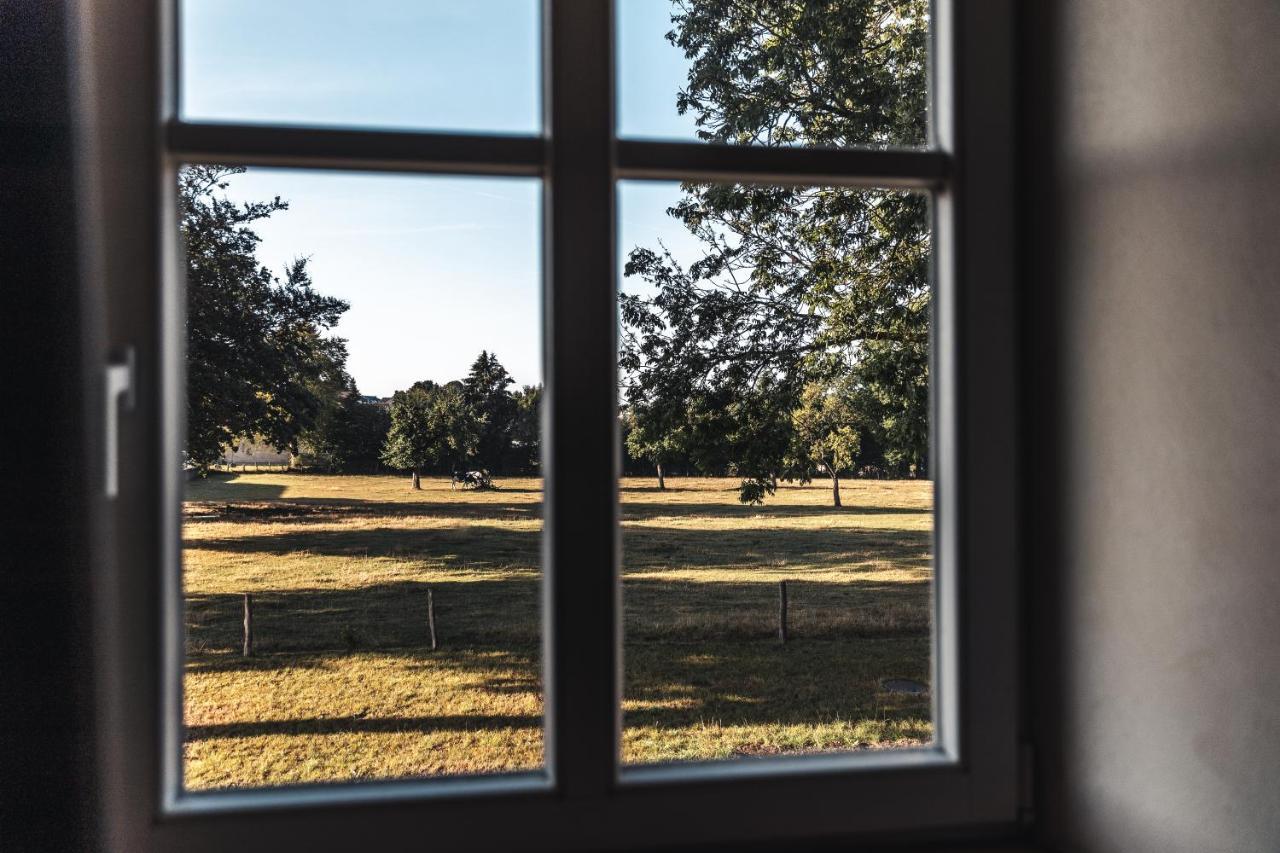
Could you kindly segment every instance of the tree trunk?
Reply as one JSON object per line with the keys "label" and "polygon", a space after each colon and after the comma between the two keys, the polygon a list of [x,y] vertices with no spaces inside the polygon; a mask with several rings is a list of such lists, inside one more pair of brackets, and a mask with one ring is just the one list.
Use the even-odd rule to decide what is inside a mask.
{"label": "tree trunk", "polygon": [[419,469],[414,468],[412,472],[412,488],[415,490],[421,490],[420,477]]}
{"label": "tree trunk", "polygon": [[822,467],[830,476],[832,483],[833,505],[838,508],[842,506],[839,485],[839,479],[833,466],[823,463]]}
{"label": "tree trunk", "polygon": [[660,490],[665,490],[665,479],[662,465],[659,461],[656,465],[658,482]]}

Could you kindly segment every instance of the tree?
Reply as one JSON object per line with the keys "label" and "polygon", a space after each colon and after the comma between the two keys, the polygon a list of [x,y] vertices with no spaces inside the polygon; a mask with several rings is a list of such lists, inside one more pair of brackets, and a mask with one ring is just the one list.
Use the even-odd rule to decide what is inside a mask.
{"label": "tree", "polygon": [[452,474],[466,470],[476,457],[482,424],[466,401],[461,386],[457,383],[441,386],[430,383],[419,383],[406,391],[396,391],[390,405],[390,427],[381,457],[383,462],[393,468],[410,471],[412,489],[421,489],[420,477],[428,469],[446,470]]}
{"label": "tree", "polygon": [[510,433],[512,455],[518,468],[524,471],[535,472],[541,467],[541,406],[543,389],[542,385],[526,386],[512,395],[515,403],[515,414]]}
{"label": "tree", "polygon": [[512,432],[517,413],[516,401],[507,389],[514,381],[493,353],[482,351],[473,363],[467,376],[462,383],[464,400],[480,424],[476,456],[482,488],[490,486],[492,474],[504,469],[512,442]]}
{"label": "tree", "polygon": [[679,422],[672,412],[653,405],[634,405],[625,411],[625,448],[634,458],[648,460],[655,467],[659,490],[666,490],[664,466],[687,453],[689,437],[685,425]]}
{"label": "tree", "polygon": [[381,463],[381,454],[390,426],[390,417],[387,408],[364,401],[354,381],[350,379],[345,387],[333,395],[331,402],[322,409],[313,426],[302,434],[299,440],[300,455],[306,464],[331,472],[370,471],[377,469]]}
{"label": "tree", "polygon": [[[747,427],[799,407],[806,386],[847,377],[878,403],[866,427],[891,464],[927,473],[929,295],[929,239],[927,199],[920,194],[882,190],[685,183],[683,199],[667,212],[702,243],[703,257],[682,266],[662,247],[635,247],[623,272],[649,282],[648,293],[622,295],[624,380],[640,401],[674,387],[692,405],[696,399],[752,400],[766,408],[763,417],[734,419],[732,405],[717,409],[723,433],[757,437],[762,443],[738,448],[743,500],[764,499],[791,444]],[[731,144],[791,145],[916,144],[926,138],[927,4],[924,0],[783,0],[763,5],[730,0],[677,1],[670,40],[690,58],[688,86],[675,97],[678,111],[693,113],[702,139]]]}
{"label": "tree", "polygon": [[833,506],[842,507],[839,477],[841,472],[853,468],[861,446],[856,414],[850,396],[843,387],[811,383],[802,390],[799,406],[792,413],[793,437],[791,456],[793,465],[801,478],[807,480],[810,467],[815,466],[829,476],[832,482]]}
{"label": "tree", "polygon": [[223,449],[240,437],[257,437],[279,449],[297,450],[298,435],[315,424],[333,389],[345,383],[346,342],[326,335],[349,306],[341,300],[320,295],[313,289],[305,258],[294,261],[279,279],[256,259],[259,238],[251,225],[288,208],[280,198],[237,205],[221,195],[230,177],[245,171],[242,167],[189,166],[179,172],[180,227],[186,254],[187,315],[187,454],[198,471],[204,473],[222,457]]}

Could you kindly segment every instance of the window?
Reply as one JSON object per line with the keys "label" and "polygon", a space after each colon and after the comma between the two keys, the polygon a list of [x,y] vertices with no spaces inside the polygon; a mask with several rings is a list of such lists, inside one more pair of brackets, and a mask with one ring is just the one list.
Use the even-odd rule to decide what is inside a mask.
{"label": "window", "polygon": [[[646,123],[642,76],[627,72],[646,0],[547,0],[541,11],[541,123],[530,117],[528,88],[512,96],[522,107],[496,104],[482,87],[510,84],[485,77],[468,114],[444,115],[413,97],[413,72],[390,60],[393,82],[357,73],[374,65],[358,47],[402,44],[421,20],[386,21],[376,4],[348,8],[354,96],[365,111],[348,122],[320,92],[300,91],[292,115],[265,114],[231,92],[187,93],[182,75],[207,57],[180,54],[177,35],[198,19],[139,7],[106,20],[84,17],[78,35],[92,61],[81,83],[88,162],[82,190],[94,224],[86,235],[88,265],[103,283],[103,323],[91,348],[113,359],[103,421],[119,422],[118,445],[104,440],[102,476],[118,473],[116,497],[104,501],[99,623],[104,670],[108,826],[122,849],[193,850],[303,845],[316,849],[433,844],[444,848],[599,847],[1012,826],[1017,816],[1013,340],[1011,140],[1011,4],[937,3],[931,12],[932,85],[927,138],[869,136],[841,148],[783,136],[766,145],[746,136],[705,140]],[[175,227],[177,169],[187,163],[403,174],[425,182],[446,175],[541,182],[545,406],[544,411],[543,649],[545,766],[513,776],[477,776],[202,793],[183,790],[181,679],[183,656],[180,520],[183,376],[181,250]],[[632,762],[623,745],[624,658],[619,509],[618,323],[619,199],[658,180],[729,186],[858,188],[870,192],[928,195],[932,267],[932,469],[937,480],[930,675],[932,730],[919,748],[690,764]],[[505,12],[460,27],[494,27],[494,48],[535,56],[513,3]]]}

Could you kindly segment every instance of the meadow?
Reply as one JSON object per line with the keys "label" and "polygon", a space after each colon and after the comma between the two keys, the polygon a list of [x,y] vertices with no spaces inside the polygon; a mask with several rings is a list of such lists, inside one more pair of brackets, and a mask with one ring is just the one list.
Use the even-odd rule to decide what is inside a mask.
{"label": "meadow", "polygon": [[[184,773],[189,790],[521,770],[542,765],[539,581],[541,482],[530,478],[499,478],[493,491],[452,490],[446,478],[423,478],[423,491],[411,491],[407,477],[278,473],[221,473],[189,483],[183,518],[186,628]],[[763,506],[742,506],[733,479],[670,477],[665,492],[652,479],[626,478],[621,482],[625,659],[623,761],[639,763],[919,745],[931,739],[930,697],[886,691],[885,679],[930,680],[931,486],[928,482],[852,480],[843,483],[844,508],[831,508],[828,482],[784,486]],[[791,639],[784,647],[777,640],[777,584],[788,580]],[[242,594],[254,597],[255,654],[241,656]],[[431,650],[426,616],[428,587],[435,603],[439,649]]]}

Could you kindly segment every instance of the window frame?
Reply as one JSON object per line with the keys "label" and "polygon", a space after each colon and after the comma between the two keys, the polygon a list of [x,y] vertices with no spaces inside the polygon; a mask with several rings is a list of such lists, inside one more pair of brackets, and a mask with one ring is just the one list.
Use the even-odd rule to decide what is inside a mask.
{"label": "window frame", "polygon": [[[119,498],[98,498],[91,521],[99,545],[94,578],[103,830],[111,844],[121,850],[347,849],[379,838],[382,848],[599,848],[829,836],[1012,831],[1019,816],[1015,343],[1013,209],[1013,0],[934,0],[930,145],[924,150],[749,148],[614,138],[613,3],[602,0],[543,0],[544,133],[538,137],[193,123],[178,120],[176,1],[135,4],[76,0],[72,34],[80,61],[76,76],[85,302],[98,307],[84,334],[89,353],[135,353],[136,407],[121,414]],[[543,559],[546,770],[533,773],[180,795],[181,562],[178,454],[181,448],[182,304],[175,199],[176,168],[185,161],[424,173],[540,176],[544,182],[545,518]],[[622,648],[617,466],[615,287],[616,277],[616,182],[623,179],[685,179],[926,189],[933,192],[935,546],[934,711],[936,748],[646,767],[620,767]],[[85,383],[93,417],[106,416],[101,374],[92,371]]]}

